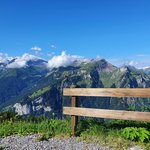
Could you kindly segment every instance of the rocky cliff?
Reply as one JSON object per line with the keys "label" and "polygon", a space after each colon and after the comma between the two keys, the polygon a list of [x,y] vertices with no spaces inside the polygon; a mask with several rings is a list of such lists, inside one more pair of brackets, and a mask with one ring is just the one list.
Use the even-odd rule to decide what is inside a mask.
{"label": "rocky cliff", "polygon": [[[116,87],[124,88],[122,87],[136,88],[140,87],[145,88],[150,87],[150,76],[143,71],[137,69],[130,66],[125,66],[118,68],[107,62],[107,61],[103,59],[101,60],[92,60],[88,62],[75,63],[70,66],[64,67],[60,67],[49,70],[43,67],[37,67],[37,63],[35,66],[29,66],[25,68],[8,70],[3,71],[0,77],[1,83],[6,82],[5,86],[0,85],[0,94],[1,108],[5,109],[12,108],[17,112],[22,115],[27,115],[31,114],[36,116],[43,115],[51,116],[53,112],[57,117],[61,117],[62,113],[62,105],[70,105],[70,101],[68,97],[63,97],[62,92],[64,87],[91,87],[93,88]],[[149,109],[149,98],[145,102],[141,99],[135,101],[135,99],[131,99],[97,98],[91,98],[79,97],[79,105],[82,106],[91,107],[119,109],[127,109],[131,107],[135,107],[138,109],[145,106]],[[4,94],[8,93],[6,98]],[[14,84],[14,88],[10,86]]]}

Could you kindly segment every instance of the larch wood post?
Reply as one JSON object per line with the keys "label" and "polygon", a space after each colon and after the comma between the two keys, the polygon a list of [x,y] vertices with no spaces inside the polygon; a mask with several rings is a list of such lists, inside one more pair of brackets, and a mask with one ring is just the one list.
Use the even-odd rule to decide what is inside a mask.
{"label": "larch wood post", "polygon": [[[78,118],[79,117],[73,115],[71,116],[72,130],[72,135],[75,136],[76,136],[76,131]],[[72,96],[71,105],[73,107],[77,107],[77,97],[76,96]]]}

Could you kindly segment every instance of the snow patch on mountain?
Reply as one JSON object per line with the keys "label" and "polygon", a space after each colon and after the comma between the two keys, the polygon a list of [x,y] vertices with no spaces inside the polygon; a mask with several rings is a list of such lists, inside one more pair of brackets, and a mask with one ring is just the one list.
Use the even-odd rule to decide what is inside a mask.
{"label": "snow patch on mountain", "polygon": [[20,57],[16,57],[13,62],[8,64],[6,67],[9,68],[19,68],[26,67],[27,66],[27,62],[32,60],[33,61],[40,59],[39,58],[33,55],[31,55],[27,53],[24,54]]}

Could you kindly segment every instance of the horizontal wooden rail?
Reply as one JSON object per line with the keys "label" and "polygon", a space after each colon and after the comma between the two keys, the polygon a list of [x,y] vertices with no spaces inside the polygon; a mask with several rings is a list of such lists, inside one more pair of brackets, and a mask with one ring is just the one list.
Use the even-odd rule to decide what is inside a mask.
{"label": "horizontal wooden rail", "polygon": [[146,98],[150,98],[150,88],[64,88],[63,93],[64,96],[92,96],[109,97],[135,97]]}
{"label": "horizontal wooden rail", "polygon": [[87,108],[71,107],[63,107],[63,113],[67,115],[83,116],[92,117],[105,118],[116,119],[129,120],[146,121],[150,121],[150,112],[145,112],[129,111],[112,110],[100,109],[93,109]]}
{"label": "horizontal wooden rail", "polygon": [[130,111],[114,110],[100,109],[82,108],[78,108],[77,105],[77,97],[80,96],[89,96],[108,97],[131,97],[146,98],[150,98],[150,88],[64,88],[63,91],[63,95],[66,96],[71,96],[72,98],[72,107],[63,107],[63,114],[72,116],[72,134],[75,135],[76,128],[77,124],[77,120],[78,120],[77,116],[97,117],[100,118],[117,119],[128,120],[145,121],[150,122],[150,112],[144,112]]}

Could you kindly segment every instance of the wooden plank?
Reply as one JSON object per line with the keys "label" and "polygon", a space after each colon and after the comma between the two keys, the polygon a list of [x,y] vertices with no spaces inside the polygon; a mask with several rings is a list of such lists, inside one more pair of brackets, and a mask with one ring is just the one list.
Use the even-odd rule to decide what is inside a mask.
{"label": "wooden plank", "polygon": [[114,110],[98,109],[83,108],[69,107],[63,107],[63,112],[65,115],[69,115],[84,116],[91,117],[106,118],[115,119],[130,120],[145,121],[150,122],[150,112],[145,112],[129,111]]}
{"label": "wooden plank", "polygon": [[[76,133],[77,121],[78,117],[74,115],[73,114],[71,118],[72,130],[72,134],[74,137]],[[77,97],[72,97],[71,106],[73,107],[77,107]]]}
{"label": "wooden plank", "polygon": [[150,88],[64,88],[63,93],[64,96],[93,96],[110,97],[137,97],[146,98],[150,98]]}

